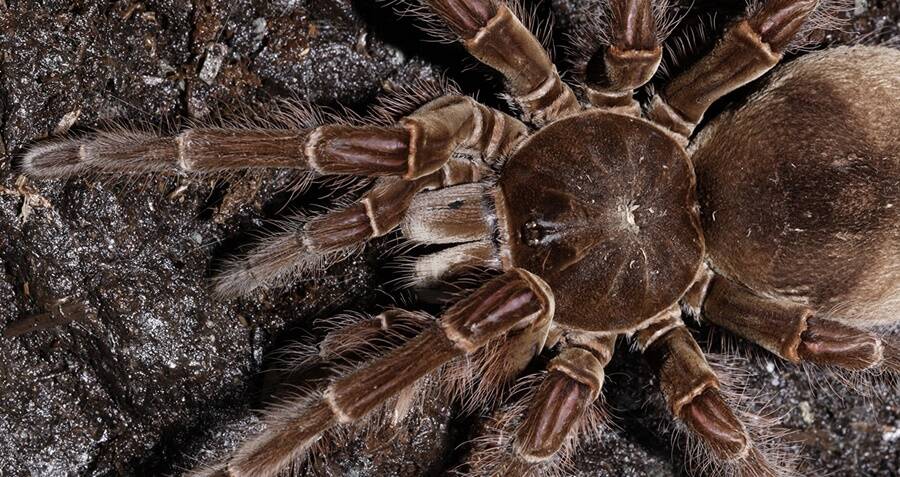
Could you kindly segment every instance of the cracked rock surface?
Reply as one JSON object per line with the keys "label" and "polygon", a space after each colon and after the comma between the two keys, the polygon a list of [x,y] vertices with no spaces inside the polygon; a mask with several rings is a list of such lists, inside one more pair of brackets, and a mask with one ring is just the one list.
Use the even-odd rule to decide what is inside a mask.
{"label": "cracked rock surface", "polygon": [[[327,204],[327,191],[318,186],[299,196],[289,189],[297,178],[281,171],[214,179],[156,176],[124,181],[93,177],[37,182],[20,176],[12,160],[33,142],[55,134],[75,134],[116,121],[170,131],[190,121],[204,121],[238,105],[262,110],[277,97],[295,97],[326,106],[344,105],[360,113],[381,92],[446,75],[490,105],[503,107],[496,77],[472,65],[458,46],[431,43],[410,21],[371,1],[309,0],[7,1],[0,2],[0,112],[4,157],[0,165],[0,401],[0,476],[94,476],[174,474],[226,452],[261,426],[254,411],[264,403],[268,386],[262,372],[272,365],[272,353],[310,330],[312,322],[345,310],[375,311],[398,301],[396,289],[387,284],[390,240],[377,241],[360,255],[330,267],[323,277],[238,300],[219,300],[210,293],[209,279],[222,262],[253,241],[256,230],[272,230],[271,221],[308,203]],[[895,388],[875,387],[875,401],[844,390],[818,371],[795,368],[758,352],[747,362],[748,388],[772,399],[769,405],[786,413],[786,425],[816,471],[837,475],[897,475],[900,471],[900,398]],[[667,414],[654,396],[655,383],[636,354],[622,345],[608,372],[605,396],[614,428],[575,456],[574,475],[682,475],[680,451],[671,445]],[[332,452],[315,471],[324,475],[396,476],[443,475],[462,461],[460,445],[471,437],[478,417],[460,415],[457,403],[427,402],[425,412],[394,433],[364,437]],[[847,27],[824,34],[822,41],[848,43],[863,34],[871,41],[899,41],[900,2],[893,0],[856,1]],[[555,42],[561,64],[565,62],[566,33],[592,14],[596,1],[525,2],[556,17]],[[741,2],[699,2],[687,19],[718,10],[724,19],[739,9]],[[698,327],[698,337],[713,344],[706,330]]]}

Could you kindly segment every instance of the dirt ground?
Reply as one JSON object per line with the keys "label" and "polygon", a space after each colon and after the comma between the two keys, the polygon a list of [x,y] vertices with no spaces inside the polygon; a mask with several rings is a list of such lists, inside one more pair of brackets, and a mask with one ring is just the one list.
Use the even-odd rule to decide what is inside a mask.
{"label": "dirt ground", "polygon": [[[318,104],[364,110],[381,91],[444,75],[489,104],[500,106],[496,76],[466,60],[459,46],[430,43],[410,19],[397,16],[385,5],[359,0],[296,0],[24,1],[0,0],[0,113],[4,156],[0,170],[0,388],[0,476],[90,476],[175,474],[227,451],[260,427],[255,413],[269,389],[262,376],[273,352],[305,333],[314,321],[344,310],[376,311],[396,301],[397,290],[385,284],[388,242],[378,240],[361,255],[331,267],[322,279],[259,293],[248,299],[222,301],[211,296],[208,280],[223,260],[253,241],[254,231],[271,229],[271,220],[326,195],[320,187],[298,197],[285,190],[295,178],[287,173],[253,174],[225,181],[152,176],[133,181],[92,178],[35,182],[24,178],[14,168],[13,159],[36,140],[67,130],[74,134],[111,120],[141,122],[167,131],[236,103],[260,108],[274,97],[295,96]],[[819,372],[790,366],[743,346],[748,353],[749,389],[771,398],[770,405],[786,414],[785,425],[805,448],[801,453],[823,475],[900,475],[900,396],[893,387],[875,387],[872,400],[847,391]],[[609,369],[605,395],[615,427],[575,457],[576,476],[666,476],[683,474],[679,449],[672,445],[667,414],[655,398],[655,383],[636,354],[623,345]],[[457,403],[429,402],[426,413],[394,433],[357,441],[329,456],[317,470],[326,475],[416,476],[444,474],[462,461],[460,444],[471,438],[478,419],[460,414]],[[900,0],[858,0],[847,13],[848,25],[821,36],[828,43],[900,41]],[[566,64],[566,33],[592,13],[592,2],[558,0],[533,4],[542,18],[552,11],[557,20],[553,38],[560,64]],[[719,25],[742,5],[734,0],[726,2],[696,1],[685,23],[718,12]],[[709,330],[697,328],[698,338],[711,342]]]}

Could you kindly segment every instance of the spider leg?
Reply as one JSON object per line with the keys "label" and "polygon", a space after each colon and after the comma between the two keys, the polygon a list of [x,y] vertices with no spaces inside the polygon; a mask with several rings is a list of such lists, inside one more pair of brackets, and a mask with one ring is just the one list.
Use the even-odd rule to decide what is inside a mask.
{"label": "spider leg", "polygon": [[528,120],[540,125],[576,113],[582,109],[571,89],[562,82],[555,66],[541,44],[502,0],[425,0],[426,4],[433,10],[462,41],[467,50],[481,62],[499,71],[506,79],[508,88],[515,101],[522,107]]}
{"label": "spider leg", "polygon": [[382,178],[358,201],[348,206],[322,214],[269,237],[246,255],[230,262],[214,279],[216,294],[225,297],[247,294],[260,287],[284,285],[296,276],[318,270],[335,260],[357,251],[367,240],[387,233],[398,225],[414,194],[427,187],[436,187],[442,184],[440,172],[412,181],[395,178]]}
{"label": "spider leg", "polygon": [[[274,357],[277,364],[266,372],[269,376],[263,378],[268,404],[263,413],[263,420],[277,420],[284,408],[283,403],[288,402],[293,405],[309,396],[319,394],[329,385],[331,379],[346,373],[347,369],[375,356],[380,356],[404,344],[434,323],[434,318],[428,315],[399,309],[389,309],[376,316],[355,313],[330,317],[325,324],[326,334],[322,341],[314,345],[299,342],[279,350]],[[371,430],[397,425],[415,411],[429,384],[424,382],[408,387],[371,416],[358,428],[353,429],[364,435]],[[326,434],[309,449],[309,466],[315,468],[317,457],[345,444],[351,435],[344,432]],[[192,477],[232,477],[227,471],[228,455],[216,461],[201,463],[185,475]]]}
{"label": "spider leg", "polygon": [[521,269],[513,269],[489,282],[447,310],[439,322],[434,323],[404,345],[381,358],[365,364],[356,370],[332,381],[319,399],[286,406],[279,419],[271,421],[266,431],[255,439],[243,445],[228,463],[228,470],[233,477],[258,476],[273,476],[303,457],[304,451],[326,431],[340,424],[349,424],[359,420],[379,406],[449,361],[476,352],[486,344],[508,332],[546,324],[552,316],[554,307],[553,297],[545,283],[535,276]]}
{"label": "spider leg", "polygon": [[[389,177],[380,178],[372,189],[359,201],[346,207],[315,217],[292,230],[273,236],[245,257],[230,264],[216,280],[216,290],[220,295],[245,294],[261,286],[282,284],[298,274],[316,270],[329,261],[354,251],[368,240],[389,233],[401,224],[415,195],[422,190],[451,186],[480,180],[485,165],[466,160],[450,159],[454,152],[462,150],[475,150],[489,163],[510,153],[525,137],[526,129],[522,123],[499,112],[480,105],[465,97],[444,97],[431,103],[407,119],[420,125],[422,131],[431,131],[418,140],[424,145],[410,148],[410,158],[423,157],[439,168],[424,176],[417,171],[412,179]],[[470,217],[455,216],[458,234],[446,236],[459,238],[458,233],[478,234],[477,239],[488,237],[484,223],[473,223]],[[406,230],[414,241],[427,231],[422,227],[436,227],[433,220],[413,223],[408,220]],[[430,241],[435,244],[439,232],[431,230]],[[421,215],[420,206],[415,206],[412,213]]]}
{"label": "spider leg", "polygon": [[560,475],[563,463],[573,450],[580,438],[600,430],[599,413],[593,407],[600,394],[604,379],[604,368],[612,357],[616,336],[579,336],[565,343],[563,349],[548,365],[548,371],[525,398],[497,418],[493,432],[478,439],[475,443],[475,450],[469,460],[474,475],[507,475],[530,476]]}
{"label": "spider leg", "polygon": [[730,27],[711,51],[686,71],[673,79],[653,98],[647,113],[649,119],[670,130],[686,142],[710,105],[716,100],[765,74],[780,61],[783,52],[797,33],[802,29],[806,20],[819,4],[819,0],[767,0],[759,10]]}
{"label": "spider leg", "polygon": [[[288,348],[284,353],[283,366],[274,370],[279,376],[277,380],[281,397],[296,399],[296,389],[322,391],[329,384],[329,380],[339,376],[349,368],[375,356],[380,356],[406,343],[434,323],[434,318],[427,314],[392,308],[374,316],[359,314],[341,315],[327,319],[326,327],[330,330],[316,346],[302,345]],[[412,386],[398,394],[396,400],[385,405],[385,412],[371,423],[376,426],[397,424],[405,418],[415,404],[414,400],[420,391],[417,386]],[[268,414],[278,413],[280,408],[276,405],[269,410]]]}
{"label": "spider leg", "polygon": [[551,460],[579,430],[577,425],[587,409],[594,404],[600,394],[604,379],[604,368],[612,357],[615,340],[615,335],[592,339],[590,348],[571,346],[566,348],[549,363],[547,376],[530,404],[530,409],[524,421],[517,431],[516,438],[517,453],[527,462],[533,463]]}
{"label": "spider leg", "polygon": [[175,137],[161,137],[146,133],[102,131],[83,137],[52,142],[33,148],[22,158],[21,167],[28,175],[39,178],[61,177],[86,172],[117,173],[121,174],[172,171],[195,173],[212,173],[230,170],[260,168],[292,168],[325,175],[399,176],[410,181],[440,170],[456,150],[474,150],[488,157],[509,154],[527,132],[527,128],[515,119],[463,96],[444,96],[430,102],[392,127],[330,124],[309,129],[279,130],[208,128],[187,129]]}
{"label": "spider leg", "polygon": [[653,12],[652,0],[611,0],[607,6],[609,18],[608,29],[609,45],[596,52],[587,64],[585,75],[587,96],[593,106],[636,116],[640,116],[640,106],[633,96],[634,90],[646,84],[657,71],[662,57],[662,49],[658,36],[656,19]]}
{"label": "spider leg", "polygon": [[704,443],[715,463],[731,464],[747,469],[750,475],[779,475],[754,445],[747,430],[722,397],[718,378],[709,365],[702,352],[681,319],[678,305],[665,312],[659,321],[636,333],[635,337],[650,366],[658,374],[661,390],[673,415],[682,422]]}
{"label": "spider leg", "polygon": [[716,274],[710,283],[702,310],[704,319],[754,342],[784,359],[795,363],[803,361],[855,370],[871,369],[882,366],[900,373],[900,349],[871,332],[863,330],[831,320],[816,317],[813,309],[800,304],[760,297],[744,287]]}

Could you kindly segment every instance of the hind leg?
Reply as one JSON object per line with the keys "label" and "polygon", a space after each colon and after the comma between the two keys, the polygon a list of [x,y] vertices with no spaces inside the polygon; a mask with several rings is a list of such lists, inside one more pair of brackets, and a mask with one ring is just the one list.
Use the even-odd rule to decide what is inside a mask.
{"label": "hind leg", "polygon": [[853,370],[862,370],[876,368],[880,366],[900,371],[900,353],[895,346],[871,332],[843,324],[837,321],[817,317],[814,310],[806,306],[789,301],[760,297],[748,289],[721,276],[714,276],[708,286],[701,312],[704,319],[747,339],[791,362],[805,361],[823,365],[830,365]]}
{"label": "hind leg", "polygon": [[794,38],[803,28],[807,20],[819,5],[819,0],[767,0],[755,11],[730,27],[712,50],[686,71],[673,79],[653,98],[647,114],[649,119],[673,132],[677,137],[686,142],[702,119],[705,112],[714,102],[731,92],[757,79],[776,65]]}

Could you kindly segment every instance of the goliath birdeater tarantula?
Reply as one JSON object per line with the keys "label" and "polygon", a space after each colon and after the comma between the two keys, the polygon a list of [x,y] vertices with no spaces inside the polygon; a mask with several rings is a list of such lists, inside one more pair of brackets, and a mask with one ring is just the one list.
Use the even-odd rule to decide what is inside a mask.
{"label": "goliath birdeater tarantula", "polygon": [[[584,61],[578,94],[560,78],[546,51],[501,0],[425,0],[423,8],[446,26],[475,58],[501,72],[522,121],[457,94],[436,98],[392,126],[329,124],[293,130],[197,127],[173,137],[103,133],[41,145],[24,156],[23,169],[33,177],[56,177],[91,171],[121,173],[175,170],[201,173],[250,168],[294,168],[316,175],[351,175],[379,177],[360,201],[309,219],[297,232],[274,236],[218,278],[218,290],[225,295],[285,281],[397,228],[411,241],[447,246],[414,262],[414,280],[424,283],[469,266],[499,270],[492,278],[448,308],[439,320],[396,310],[336,327],[320,346],[320,354],[352,365],[315,391],[272,410],[267,430],[224,460],[214,472],[235,477],[276,475],[310,456],[321,436],[388,410],[395,420],[425,386],[447,389],[485,405],[544,348],[556,353],[542,376],[518,387],[510,418],[474,444],[467,471],[480,475],[546,475],[597,424],[592,417],[617,336],[631,336],[656,372],[668,406],[721,472],[772,476],[784,471],[763,452],[720,393],[720,382],[682,321],[683,312],[701,317],[786,359],[856,370],[900,370],[898,347],[866,328],[900,321],[900,52],[882,47],[843,47],[807,54],[772,72],[749,98],[712,118],[695,134],[712,103],[765,74],[806,34],[812,18],[824,7],[817,0],[766,0],[753,5],[742,19],[731,24],[712,50],[640,105],[633,93],[653,77],[661,61],[665,4],[651,0],[609,0],[598,52]],[[374,354],[373,342],[397,344]]]}

